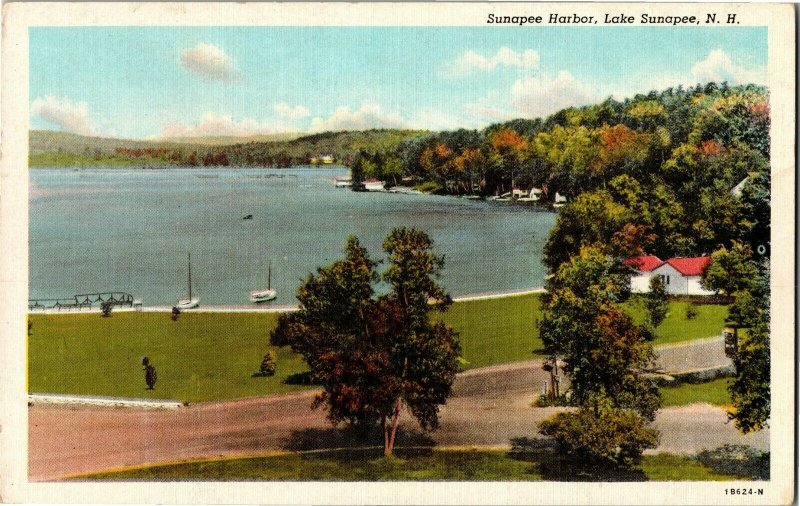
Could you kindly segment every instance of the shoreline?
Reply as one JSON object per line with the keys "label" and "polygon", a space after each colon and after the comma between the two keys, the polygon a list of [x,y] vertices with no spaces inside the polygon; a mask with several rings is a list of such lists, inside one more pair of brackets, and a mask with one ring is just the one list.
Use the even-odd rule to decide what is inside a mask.
{"label": "shoreline", "polygon": [[[191,313],[282,313],[296,311],[299,307],[295,305],[272,305],[268,306],[246,305],[210,305],[206,306],[202,305],[195,309],[183,310],[182,314]],[[543,287],[481,292],[452,297],[454,302],[464,302],[513,297],[546,292]],[[58,315],[95,314],[101,312],[99,306],[80,309],[54,309],[28,310],[27,315]],[[112,312],[149,312],[172,313],[172,306],[155,305],[153,306],[144,306],[140,308],[126,307],[115,307]]]}

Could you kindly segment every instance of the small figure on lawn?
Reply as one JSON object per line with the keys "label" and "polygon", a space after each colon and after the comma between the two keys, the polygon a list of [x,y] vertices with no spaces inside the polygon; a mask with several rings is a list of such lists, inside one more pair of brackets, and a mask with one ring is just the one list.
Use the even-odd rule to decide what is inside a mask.
{"label": "small figure on lawn", "polygon": [[261,377],[274,376],[276,369],[276,361],[274,353],[271,351],[267,351],[262,361],[259,372],[253,374],[254,377]]}
{"label": "small figure on lawn", "polygon": [[173,307],[171,317],[172,321],[177,321],[179,316],[181,312],[179,308],[175,307]]}
{"label": "small figure on lawn", "polygon": [[110,317],[112,312],[113,306],[112,302],[110,301],[104,301],[101,305],[101,311],[102,317]]}
{"label": "small figure on lawn", "polygon": [[147,386],[147,390],[153,390],[157,380],[157,374],[156,369],[150,362],[149,357],[142,357],[142,364],[144,367],[145,375],[145,379]]}

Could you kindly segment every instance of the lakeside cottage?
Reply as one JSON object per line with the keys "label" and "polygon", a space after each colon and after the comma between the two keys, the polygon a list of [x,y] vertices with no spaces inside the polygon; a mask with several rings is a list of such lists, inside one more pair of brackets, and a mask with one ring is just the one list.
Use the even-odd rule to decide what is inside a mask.
{"label": "lakeside cottage", "polygon": [[715,292],[702,288],[701,277],[712,261],[710,256],[692,257],[681,257],[671,258],[665,261],[653,255],[647,255],[626,259],[623,264],[634,268],[636,272],[631,278],[631,292],[636,293],[648,293],[650,278],[654,276],[662,276],[667,293],[675,295],[711,295]]}

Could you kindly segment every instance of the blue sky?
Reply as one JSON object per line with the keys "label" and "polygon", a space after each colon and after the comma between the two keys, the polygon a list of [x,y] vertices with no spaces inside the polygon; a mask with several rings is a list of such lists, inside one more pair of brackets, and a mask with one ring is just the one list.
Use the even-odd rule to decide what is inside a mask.
{"label": "blue sky", "polygon": [[94,135],[140,138],[177,135],[251,135],[264,133],[398,127],[438,129],[477,128],[511,118],[545,116],[565,106],[590,104],[611,95],[618,98],[665,87],[726,80],[734,84],[752,82],[765,85],[767,56],[766,27],[701,28],[641,27],[499,27],[219,27],[49,27],[30,29],[30,84],[31,126]]}

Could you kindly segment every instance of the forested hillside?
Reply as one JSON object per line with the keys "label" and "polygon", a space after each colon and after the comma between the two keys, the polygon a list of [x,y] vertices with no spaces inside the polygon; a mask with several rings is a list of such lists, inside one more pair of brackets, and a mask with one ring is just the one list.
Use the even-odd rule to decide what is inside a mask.
{"label": "forested hillside", "polygon": [[664,257],[708,253],[735,240],[767,247],[769,236],[769,95],[763,87],[707,84],[693,88],[673,88],[621,101],[610,99],[591,106],[562,110],[545,119],[519,119],[491,126],[482,131],[458,130],[409,139],[387,152],[361,152],[352,166],[357,177],[374,177],[394,183],[403,180],[433,187],[440,193],[494,195],[516,188],[542,188],[545,200],[552,201],[557,191],[572,202],[563,208],[545,251],[545,261],[551,271],[587,244],[603,243],[613,256],[633,255],[644,251]]}
{"label": "forested hillside", "polygon": [[266,141],[264,136],[252,138],[177,138],[152,141],[87,137],[69,133],[34,130],[30,132],[30,153],[29,162],[31,166],[86,166],[109,165],[158,166],[269,166],[286,167],[309,164],[314,157],[331,156],[338,163],[351,163],[353,156],[361,150],[376,152],[391,150],[405,139],[426,134],[422,131],[386,130],[375,130],[351,132],[329,132],[299,137],[292,135],[277,135]]}

